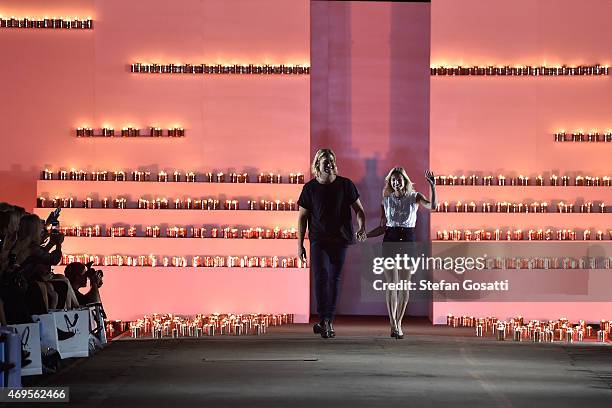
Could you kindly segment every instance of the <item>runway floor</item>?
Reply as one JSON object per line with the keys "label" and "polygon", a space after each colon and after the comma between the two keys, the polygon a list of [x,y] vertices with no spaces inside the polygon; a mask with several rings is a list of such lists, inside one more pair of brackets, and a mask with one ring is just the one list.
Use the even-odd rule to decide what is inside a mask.
{"label": "runway floor", "polygon": [[70,386],[70,406],[105,407],[348,407],[555,407],[612,407],[612,344],[535,344],[473,337],[472,330],[431,326],[426,320],[411,320],[404,324],[406,336],[402,341],[390,338],[386,321],[381,318],[340,318],[336,324],[337,338],[326,340],[312,334],[310,325],[292,325],[272,328],[265,336],[219,337],[197,339],[117,340],[93,357],[79,360],[56,374],[40,379],[37,386]]}

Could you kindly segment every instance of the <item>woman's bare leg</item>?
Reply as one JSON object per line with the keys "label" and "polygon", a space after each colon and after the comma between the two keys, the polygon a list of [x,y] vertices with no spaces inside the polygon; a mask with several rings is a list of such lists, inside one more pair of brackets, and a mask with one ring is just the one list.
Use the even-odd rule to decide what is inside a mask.
{"label": "woman's bare leg", "polygon": [[[409,299],[409,290],[397,290],[397,296],[398,300],[397,307],[395,314],[396,318],[396,326],[399,333],[403,334],[401,327],[402,327],[402,322]],[[399,280],[405,280],[410,282],[412,276],[409,270],[402,270],[399,274]]]}
{"label": "woman's bare leg", "polygon": [[[396,291],[387,289],[385,293],[386,304],[392,330],[396,331],[397,329],[396,320],[397,322],[397,316],[396,314],[398,301]],[[397,270],[394,269],[390,270],[385,269],[384,273],[387,283],[391,283],[396,282],[397,276]]]}

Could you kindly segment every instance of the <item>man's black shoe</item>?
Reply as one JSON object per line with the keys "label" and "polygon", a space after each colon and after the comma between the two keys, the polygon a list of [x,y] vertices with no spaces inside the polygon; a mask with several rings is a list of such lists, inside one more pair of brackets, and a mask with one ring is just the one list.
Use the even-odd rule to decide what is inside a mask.
{"label": "man's black shoe", "polygon": [[335,332],[332,321],[331,320],[327,320],[327,327],[328,337],[333,338],[335,337]]}
{"label": "man's black shoe", "polygon": [[321,337],[324,338],[331,338],[335,337],[335,332],[332,325],[331,321],[326,319],[321,324],[322,329],[321,333]]}
{"label": "man's black shoe", "polygon": [[322,334],[324,330],[323,322],[320,322],[313,325],[313,330],[314,334]]}

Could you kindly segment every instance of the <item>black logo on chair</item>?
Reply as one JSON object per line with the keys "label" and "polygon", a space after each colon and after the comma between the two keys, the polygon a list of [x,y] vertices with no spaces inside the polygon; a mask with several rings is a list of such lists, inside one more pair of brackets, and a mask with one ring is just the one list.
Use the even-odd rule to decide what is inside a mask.
{"label": "black logo on chair", "polygon": [[27,346],[28,346],[30,333],[30,327],[26,326],[21,335],[21,366],[24,367],[32,363],[32,360],[29,359],[30,353]]}
{"label": "black logo on chair", "polygon": [[90,330],[90,334],[94,336],[103,342],[106,342],[105,324],[104,321],[106,317],[105,313],[101,305],[96,305],[90,308],[92,326]]}
{"label": "black logo on chair", "polygon": [[66,325],[66,331],[62,330],[58,327],[57,330],[58,340],[61,341],[69,339],[75,336],[78,332],[76,327],[78,320],[79,315],[75,312],[73,321],[70,320],[68,314],[64,314],[64,318]]}

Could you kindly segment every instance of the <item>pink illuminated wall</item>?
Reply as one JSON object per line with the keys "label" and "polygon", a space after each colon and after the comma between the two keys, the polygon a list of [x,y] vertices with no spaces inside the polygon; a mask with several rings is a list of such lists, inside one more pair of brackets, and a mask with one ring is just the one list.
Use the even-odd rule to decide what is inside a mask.
{"label": "pink illuminated wall", "polygon": [[[533,178],[539,174],[575,175],[610,176],[612,146],[608,144],[570,143],[554,143],[552,134],[559,130],[606,131],[612,129],[612,118],[607,100],[612,92],[612,78],[606,77],[431,77],[431,120],[430,165],[439,174],[527,175]],[[578,2],[570,0],[521,0],[509,2],[494,2],[483,0],[433,0],[432,4],[431,65],[487,66],[492,65],[611,65],[612,55],[608,40],[612,35],[607,19],[612,12],[612,3],[605,0]],[[432,234],[438,229],[537,227],[610,229],[611,214],[597,214],[580,216],[549,214],[502,219],[494,216],[433,214],[432,219]],[[598,319],[610,314],[612,304],[580,303],[542,304],[439,304],[433,318],[440,323],[446,313],[483,315],[490,313],[502,318],[518,312],[529,318],[557,318],[560,314],[572,319]],[[601,201],[608,203],[612,200],[610,188],[517,188],[510,191],[499,188],[449,188],[441,188],[440,200],[457,201],[507,200],[516,201],[562,200],[566,202]]]}
{"label": "pink illuminated wall", "polygon": [[[0,101],[0,120],[2,124],[3,158],[0,168],[2,199],[31,209],[35,203],[36,179],[41,168],[75,167],[88,170],[132,168],[218,170],[307,171],[309,156],[309,76],[274,78],[268,77],[140,76],[129,72],[131,62],[175,62],[305,64],[310,63],[309,24],[309,2],[305,0],[286,1],[280,0],[183,0],[178,4],[161,0],[133,1],[110,0],[101,1],[61,0],[51,2],[8,0],[0,3],[0,14],[7,16],[91,16],[94,20],[94,29],[85,31],[57,30],[1,30],[0,41],[4,61],[0,66],[4,96]],[[133,140],[75,139],[74,128],[86,125],[97,129],[107,124],[117,129],[127,125],[144,128],[151,125],[163,127],[179,125],[185,128],[187,137],[181,140]]]}
{"label": "pink illuminated wall", "polygon": [[[98,189],[97,185],[80,185],[37,183],[41,169],[125,170],[217,172],[248,171],[252,177],[260,171],[280,173],[308,172],[310,149],[310,76],[267,76],[141,75],[129,73],[130,63],[310,64],[309,0],[183,0],[177,3],[160,0],[89,0],[28,1],[10,0],[0,3],[0,15],[26,17],[92,17],[94,30],[47,30],[1,29],[0,34],[2,93],[0,104],[3,160],[0,164],[1,199],[32,210],[37,194],[72,194],[82,200],[84,196],[127,195],[133,203],[140,193],[118,182]],[[308,321],[308,269],[269,270],[182,268],[107,268],[102,295],[110,318],[130,319],[152,311],[181,313],[236,312],[295,313],[297,321]],[[210,241],[190,241],[187,246],[168,238],[152,244],[146,238],[113,240],[93,238],[67,240],[64,252],[77,251],[135,254],[156,250],[161,255],[201,255],[213,250],[225,255],[253,254],[295,256],[295,241],[275,242],[265,247],[247,242],[226,243],[221,249]],[[295,225],[295,213],[261,215],[242,211],[234,218],[230,212],[198,213],[165,212],[160,218],[152,211],[139,217],[127,211],[65,209],[60,220],[68,225],[127,223],[185,225],[209,222],[220,224],[242,223],[256,226]],[[109,127],[183,127],[187,137],[178,139],[75,138],[75,128],[83,126],[95,128]],[[300,186],[240,186],[238,190],[219,184],[206,186],[199,192],[217,196],[236,194],[245,200],[249,198],[296,200]],[[149,196],[166,192],[177,197],[190,193],[177,183],[156,190],[146,185]],[[46,215],[49,209],[37,209],[37,214]]]}
{"label": "pink illuminated wall", "polygon": [[[561,129],[568,131],[583,129],[585,133],[595,129],[602,131],[612,129],[612,118],[606,102],[612,90],[611,77],[501,78],[448,78],[431,79],[431,166],[441,174],[485,170],[495,172],[533,174],[555,171],[605,174],[610,171],[610,146],[587,144],[554,144],[552,134]],[[612,64],[612,52],[606,39],[612,35],[612,28],[605,22],[612,11],[612,3],[604,0],[579,3],[569,0],[522,0],[510,2],[491,2],[483,0],[434,0],[432,5],[431,65],[548,65]]]}
{"label": "pink illuminated wall", "polygon": [[[418,189],[428,195],[428,186],[423,175],[429,164],[429,57],[430,3],[338,1],[312,1],[311,6],[312,80],[311,99],[311,152],[326,146],[334,149],[338,157],[339,173],[352,179],[359,189],[366,212],[368,229],[378,225],[384,178],[390,169],[397,165],[404,166]],[[356,244],[348,252],[338,312],[345,314],[387,314],[382,298],[375,300],[363,298],[361,276],[366,273],[359,259],[364,247]],[[428,239],[429,221],[427,212],[421,212],[417,226],[419,239]],[[411,302],[408,312],[412,314],[427,314],[428,302]],[[373,240],[369,245],[377,245],[379,238]]]}

